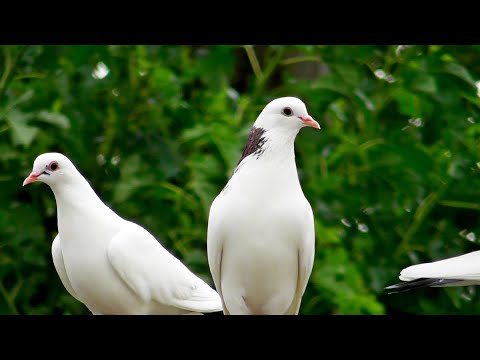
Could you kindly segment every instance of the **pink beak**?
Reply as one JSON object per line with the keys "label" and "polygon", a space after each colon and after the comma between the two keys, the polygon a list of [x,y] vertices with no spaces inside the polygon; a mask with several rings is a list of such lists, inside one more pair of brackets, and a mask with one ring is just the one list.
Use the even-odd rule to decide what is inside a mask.
{"label": "pink beak", "polygon": [[38,180],[36,179],[42,174],[37,174],[33,172],[24,180],[22,187],[23,186],[25,186]]}
{"label": "pink beak", "polygon": [[308,126],[318,129],[320,129],[320,126],[318,122],[314,120],[311,116],[307,115],[303,116],[299,116],[299,117],[307,127]]}

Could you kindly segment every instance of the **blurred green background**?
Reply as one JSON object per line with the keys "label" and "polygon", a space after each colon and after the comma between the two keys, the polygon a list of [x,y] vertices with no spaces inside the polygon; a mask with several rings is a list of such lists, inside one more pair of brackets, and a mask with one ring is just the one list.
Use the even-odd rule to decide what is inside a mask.
{"label": "blurred green background", "polygon": [[322,126],[321,132],[303,128],[296,140],[297,164],[304,191],[314,210],[317,248],[314,268],[301,307],[300,314],[451,314],[480,313],[478,290],[474,287],[424,289],[390,296],[382,288],[398,281],[399,270],[414,263],[436,260],[479,249],[480,171],[479,141],[480,127],[480,98],[476,82],[480,77],[480,46],[272,46],[1,46],[0,53],[0,314],[90,314],[86,308],[66,293],[54,269],[49,249],[56,234],[56,204],[51,190],[44,183],[22,188],[22,181],[30,173],[36,155],[56,150],[70,157],[104,201],[120,215],[143,225],[200,277],[212,284],[206,257],[206,234],[209,206],[229,178],[241,154],[249,129],[267,102],[279,96],[297,96],[305,102],[309,112]]}

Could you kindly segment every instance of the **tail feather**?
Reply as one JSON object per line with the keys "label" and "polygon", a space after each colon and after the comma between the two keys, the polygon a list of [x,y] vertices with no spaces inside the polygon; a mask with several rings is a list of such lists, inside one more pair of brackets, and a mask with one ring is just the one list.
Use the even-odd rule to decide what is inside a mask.
{"label": "tail feather", "polygon": [[213,312],[219,312],[223,310],[222,302],[219,294],[206,283],[198,277],[195,291],[191,293],[189,297],[185,299],[177,299],[178,305],[186,309],[196,312],[208,313]]}
{"label": "tail feather", "polygon": [[464,280],[453,279],[429,278],[421,278],[410,281],[406,281],[389,286],[384,289],[393,290],[387,294],[399,293],[409,291],[415,289],[428,287],[432,287],[447,286],[445,285],[461,282]]}

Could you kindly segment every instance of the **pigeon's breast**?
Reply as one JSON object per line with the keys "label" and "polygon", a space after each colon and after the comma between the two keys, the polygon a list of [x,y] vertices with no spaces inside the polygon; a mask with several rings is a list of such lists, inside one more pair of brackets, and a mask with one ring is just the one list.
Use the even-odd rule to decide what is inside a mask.
{"label": "pigeon's breast", "polygon": [[251,238],[256,244],[249,243],[244,246],[236,246],[228,242],[223,249],[221,276],[222,293],[227,307],[231,313],[272,314],[284,314],[290,306],[294,298],[297,285],[298,273],[298,251],[292,242],[288,245],[280,243],[277,247],[270,247],[260,240]]}
{"label": "pigeon's breast", "polygon": [[248,307],[250,313],[284,313],[292,303],[296,290],[298,275],[298,245],[305,232],[305,206],[303,194],[283,194],[283,196],[272,197],[258,196],[246,196],[229,203],[229,207],[222,212],[221,219],[224,240],[221,272],[222,290],[225,302],[240,310],[244,306]]}
{"label": "pigeon's breast", "polygon": [[107,248],[110,241],[119,230],[120,224],[114,221],[98,221],[98,214],[93,213],[80,216],[73,216],[64,218],[59,221],[59,230],[61,237],[61,246],[66,272],[72,286],[79,298],[93,313],[110,314],[128,313],[133,309],[139,309],[142,305],[140,300],[116,274],[107,257]]}

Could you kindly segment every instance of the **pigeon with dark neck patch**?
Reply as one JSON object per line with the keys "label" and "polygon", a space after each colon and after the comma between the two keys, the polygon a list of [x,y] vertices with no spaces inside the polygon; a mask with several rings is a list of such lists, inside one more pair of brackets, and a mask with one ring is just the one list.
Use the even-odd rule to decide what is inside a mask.
{"label": "pigeon with dark neck patch", "polygon": [[211,205],[208,224],[207,245],[209,266],[216,288],[222,299],[224,314],[298,314],[302,298],[313,267],[315,248],[314,214],[301,188],[295,161],[294,142],[300,129],[307,126],[320,129],[319,125],[308,113],[305,105],[299,98],[285,97],[271,101],[262,111],[254,124],[240,160],[230,180]]}
{"label": "pigeon with dark neck patch", "polygon": [[465,286],[474,285],[480,285],[480,251],[476,251],[466,254],[433,262],[414,265],[408,267],[402,270],[399,277],[402,282],[386,287],[387,290],[391,290],[390,293],[399,293],[420,288],[431,287]]}
{"label": "pigeon with dark neck patch", "polygon": [[71,295],[82,303],[94,314],[137,314],[193,314],[222,311],[222,304],[219,295],[206,283],[195,275],[181,262],[169,252],[144,228],[119,216],[101,201],[90,185],[67,157],[58,153],[48,153],[38,156],[34,163],[32,172],[24,181],[23,186],[39,180],[50,186],[55,196],[57,205],[58,233],[52,244],[52,255],[55,268],[64,286]]}

